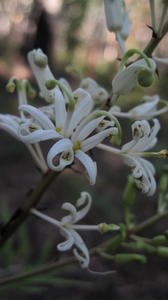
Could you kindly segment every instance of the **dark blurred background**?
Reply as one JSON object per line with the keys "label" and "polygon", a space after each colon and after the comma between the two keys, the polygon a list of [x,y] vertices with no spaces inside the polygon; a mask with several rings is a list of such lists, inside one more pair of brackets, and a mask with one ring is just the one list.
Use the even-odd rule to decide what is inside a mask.
{"label": "dark blurred background", "polygon": [[[78,66],[85,76],[91,76],[110,91],[111,87],[111,81],[117,69],[118,63],[116,59],[122,57],[113,34],[106,30],[103,5],[103,0],[45,0],[41,1],[25,0],[0,0],[0,112],[17,114],[17,96],[6,94],[5,85],[11,76],[15,76],[20,79],[27,78],[36,86],[34,79],[26,59],[27,52],[34,48],[41,48],[48,55],[51,68],[56,77],[66,77],[75,89],[79,83],[79,79],[69,74],[65,71],[66,66],[71,65]],[[143,266],[132,264],[123,267],[115,266],[111,262],[95,257],[91,260],[91,269],[99,271],[115,269],[117,273],[104,277],[89,274],[75,266],[62,269],[55,273],[55,282],[47,282],[47,278],[43,285],[32,284],[32,282],[20,283],[6,289],[0,289],[0,300],[16,299],[34,299],[39,300],[65,299],[69,298],[73,300],[96,299],[130,300],[135,299],[143,299],[150,300],[159,299],[164,300],[168,299],[168,288],[167,284],[168,272],[167,261],[154,257],[149,257],[147,265]],[[93,187],[89,187],[87,178],[68,169],[63,172],[42,199],[39,208],[48,214],[59,219],[63,215],[60,209],[62,202],[67,201],[74,203],[82,190],[88,190],[94,199],[91,211],[85,221],[90,224],[102,222],[123,222],[123,212],[122,195],[129,170],[118,157],[113,156],[95,149],[93,155],[98,165],[98,173],[97,184]],[[62,255],[56,249],[56,244],[62,240],[57,230],[31,217],[18,232],[0,252],[0,276],[2,277],[25,270],[30,270],[37,265],[59,259]],[[25,199],[27,191],[39,183],[40,175],[33,165],[31,158],[25,147],[20,143],[1,131],[0,152],[0,222],[7,220],[10,216]],[[131,8],[131,19],[132,25],[131,34],[127,43],[128,48],[133,47],[139,47],[143,49],[151,37],[151,32],[147,25],[151,25],[148,1],[131,1],[126,1]],[[139,222],[156,212],[157,204],[157,194],[151,198],[146,197],[137,192],[137,200],[134,211]],[[151,87],[146,90],[146,94],[151,94],[159,93],[163,99],[168,99],[168,70],[166,66],[159,66],[158,72],[159,76]],[[136,91],[126,97],[121,97],[119,103],[124,110],[129,109],[142,98],[143,91],[140,87]],[[159,135],[160,141],[156,149],[168,147],[167,140],[168,115],[163,115],[161,119],[162,129]],[[97,234],[90,234],[84,233],[83,236],[89,248],[95,246],[106,237],[101,237]],[[146,233],[150,236],[160,233],[168,227],[168,221],[164,220]],[[156,51],[156,56],[167,56],[168,39],[166,36]],[[123,136],[123,142],[127,141],[130,136],[130,129],[131,121],[120,121],[124,127]],[[159,179],[165,162],[154,160],[157,171],[156,178]],[[35,104],[40,102],[37,96]],[[158,16],[160,11],[158,6]]]}

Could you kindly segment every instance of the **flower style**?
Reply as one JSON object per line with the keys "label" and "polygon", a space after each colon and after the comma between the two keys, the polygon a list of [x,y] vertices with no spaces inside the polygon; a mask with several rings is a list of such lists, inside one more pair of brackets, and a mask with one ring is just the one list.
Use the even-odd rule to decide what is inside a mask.
{"label": "flower style", "polygon": [[48,216],[40,212],[35,209],[31,209],[31,213],[36,216],[54,225],[60,229],[60,232],[66,240],[56,246],[59,251],[67,251],[73,247],[73,252],[75,256],[79,262],[82,268],[88,268],[90,260],[90,256],[87,247],[81,237],[76,230],[94,230],[99,231],[99,225],[77,225],[75,224],[86,216],[90,209],[92,200],[90,194],[86,192],[81,192],[81,196],[77,201],[75,206],[68,202],[67,202],[62,205],[62,209],[66,210],[69,214],[65,216],[59,221]]}
{"label": "flower style", "polygon": [[142,190],[142,192],[148,194],[146,195],[151,196],[155,193],[156,187],[156,182],[154,178],[155,170],[151,162],[150,162],[145,159],[141,157],[148,156],[145,151],[149,150],[154,147],[157,141],[157,137],[156,136],[160,128],[159,120],[155,119],[153,121],[154,124],[152,128],[148,121],[144,120],[140,121],[136,121],[132,126],[132,130],[133,140],[125,144],[121,149],[124,161],[129,166],[133,169],[132,172],[135,182],[138,188]]}
{"label": "flower style", "polygon": [[125,11],[123,14],[123,22],[122,27],[120,31],[116,32],[116,39],[118,42],[120,46],[122,53],[125,53],[126,51],[125,42],[129,36],[130,32],[131,22],[130,23],[129,13],[130,13],[129,11]]}
{"label": "flower style", "polygon": [[47,161],[49,168],[55,171],[61,171],[67,166],[72,164],[76,157],[84,166],[89,176],[90,184],[95,184],[97,172],[97,164],[91,159],[89,155],[85,153],[93,148],[107,137],[118,134],[117,121],[112,115],[104,111],[98,111],[92,112],[93,104],[91,97],[87,92],[80,88],[73,92],[72,97],[74,100],[74,107],[67,106],[62,92],[57,85],[53,92],[54,98],[55,99],[52,119],[51,120],[48,113],[46,113],[46,109],[38,109],[30,105],[21,105],[19,108],[22,113],[30,115],[31,122],[27,121],[20,125],[19,130],[19,136],[22,141],[29,144],[37,143],[41,141],[51,140],[57,140],[50,149],[47,155]]}
{"label": "flower style", "polygon": [[[127,112],[121,112],[120,107],[118,106],[113,106],[110,110],[110,111],[114,116],[124,118],[128,118],[136,120],[141,120],[145,119],[147,120],[157,116],[164,113],[168,112],[168,106],[166,102],[167,101],[160,100],[160,97],[157,95],[153,95],[155,96],[145,96],[141,99],[143,103],[133,108]],[[157,108],[159,104],[160,103],[165,105],[161,108]]]}
{"label": "flower style", "polygon": [[109,97],[109,95],[107,91],[102,87],[94,80],[91,78],[90,77],[82,79],[81,84],[80,82],[80,87],[82,88],[89,93],[94,101],[95,105],[97,106],[101,105],[105,103]]}

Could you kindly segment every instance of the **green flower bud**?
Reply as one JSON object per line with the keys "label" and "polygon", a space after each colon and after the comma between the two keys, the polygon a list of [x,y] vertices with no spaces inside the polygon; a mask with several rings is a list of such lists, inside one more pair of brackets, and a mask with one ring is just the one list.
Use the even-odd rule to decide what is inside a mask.
{"label": "green flower bud", "polygon": [[143,87],[147,87],[151,85],[152,84],[154,80],[154,76],[153,72],[152,72],[148,69],[144,69],[140,70],[137,76],[137,80],[139,84]]}
{"label": "green flower bud", "polygon": [[165,243],[167,240],[166,236],[164,235],[157,235],[159,236],[155,236],[152,240],[152,244],[155,246],[157,246],[165,244]]}
{"label": "green flower bud", "polygon": [[104,233],[111,231],[115,231],[120,229],[120,226],[119,226],[115,224],[110,224],[103,223],[99,224],[99,232],[103,234]]}
{"label": "green flower bud", "polygon": [[157,252],[159,256],[163,257],[168,258],[168,247],[161,246],[157,248]]}
{"label": "green flower bud", "polygon": [[27,95],[29,99],[29,100],[33,100],[36,96],[37,94],[36,90],[32,87],[30,83],[28,81],[27,88]]}
{"label": "green flower bud", "polygon": [[159,191],[160,193],[164,193],[166,191],[168,184],[168,178],[167,174],[163,174],[160,180],[159,185]]}
{"label": "green flower bud", "polygon": [[122,264],[132,262],[134,261],[144,264],[146,263],[146,257],[144,255],[136,254],[132,253],[134,254],[117,254],[114,256],[114,260],[117,264],[118,263]]}

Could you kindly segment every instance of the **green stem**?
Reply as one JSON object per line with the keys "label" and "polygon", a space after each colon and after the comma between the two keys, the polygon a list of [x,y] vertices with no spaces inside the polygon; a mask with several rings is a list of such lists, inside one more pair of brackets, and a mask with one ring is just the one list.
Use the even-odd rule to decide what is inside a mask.
{"label": "green stem", "polygon": [[38,185],[34,191],[32,192],[30,196],[22,207],[18,209],[10,219],[6,225],[2,227],[0,234],[0,247],[11,237],[20,226],[27,218],[29,214],[29,210],[37,205],[40,200],[42,196],[54,179],[60,173],[52,172],[51,171],[42,177]]}
{"label": "green stem", "polygon": [[153,52],[163,38],[166,34],[168,31],[168,21],[167,21],[164,26],[160,35],[155,37],[152,37],[151,39],[145,48],[143,52],[148,56],[151,56]]}
{"label": "green stem", "polygon": [[73,257],[67,258],[69,259],[59,261],[46,264],[40,267],[37,267],[32,270],[27,272],[23,272],[17,275],[13,275],[6,278],[0,279],[0,286],[3,286],[27,279],[41,274],[44,274],[63,267],[69,265],[73,263],[73,264],[77,262],[75,258]]}
{"label": "green stem", "polygon": [[167,211],[163,213],[158,213],[154,215],[148,219],[136,226],[130,230],[129,235],[132,234],[134,234],[140,232],[149,227],[153,225],[162,219],[168,216],[168,211]]}
{"label": "green stem", "polygon": [[[56,270],[63,267],[68,265],[77,263],[77,259],[73,257],[69,257],[69,258],[56,262],[49,263],[42,266],[41,267],[37,267],[32,270],[27,272],[23,272],[17,275],[10,276],[6,278],[0,279],[0,286],[3,286],[27,279],[37,275],[47,273],[51,271]],[[132,234],[139,232],[149,227],[168,215],[168,212],[166,212],[161,214],[157,213],[152,217],[143,222],[138,225],[133,229],[127,233],[127,237],[131,235]],[[102,252],[102,249],[107,250],[107,246],[110,245],[113,240],[117,243],[118,247],[122,242],[123,244],[123,241],[120,236],[121,235],[117,235],[112,239],[110,239],[104,243],[101,244],[96,247],[91,249],[90,252],[91,255]],[[108,253],[104,253],[103,256],[107,258],[111,257]]]}

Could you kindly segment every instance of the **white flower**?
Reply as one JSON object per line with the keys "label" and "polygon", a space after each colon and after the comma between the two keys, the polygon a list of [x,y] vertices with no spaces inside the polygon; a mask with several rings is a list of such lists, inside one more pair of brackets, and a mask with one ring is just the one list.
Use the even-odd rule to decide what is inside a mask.
{"label": "white flower", "polygon": [[154,178],[155,170],[153,166],[150,162],[140,156],[145,156],[144,152],[154,147],[157,141],[157,137],[156,136],[160,128],[159,120],[155,119],[153,120],[154,124],[151,129],[149,122],[145,120],[140,121],[136,121],[132,126],[132,130],[133,140],[124,145],[121,150],[123,155],[123,158],[126,164],[132,168],[132,174],[134,178],[136,184],[138,188],[142,190],[142,192],[148,194],[146,195],[151,196],[155,193],[156,187],[156,182]]}
{"label": "white flower", "polygon": [[94,184],[96,179],[97,171],[96,163],[91,159],[89,155],[85,153],[93,148],[107,137],[118,134],[118,130],[116,127],[116,118],[104,111],[92,112],[93,102],[90,96],[87,92],[80,88],[73,92],[73,97],[75,100],[75,106],[73,110],[69,110],[66,105],[65,100],[61,91],[57,86],[54,90],[53,94],[55,99],[54,114],[54,121],[50,119],[48,115],[45,112],[30,105],[21,105],[19,110],[29,115],[33,121],[33,126],[26,122],[22,124],[19,129],[19,135],[21,140],[26,143],[30,144],[52,139],[56,141],[49,151],[47,157],[47,161],[49,168],[55,171],[61,171],[67,166],[72,164],[76,157],[84,166],[89,176],[90,184]]}
{"label": "white flower", "polygon": [[153,95],[155,96],[145,96],[141,99],[143,103],[133,108],[127,112],[121,112],[120,107],[116,106],[113,106],[110,110],[111,113],[117,117],[129,118],[132,119],[136,120],[151,119],[156,116],[157,116],[166,112],[168,112],[168,105],[166,105],[166,101],[164,104],[163,102],[164,106],[161,108],[157,108],[160,102],[161,103],[164,101],[161,101],[159,96],[157,95]]}
{"label": "white flower", "polygon": [[[28,120],[24,113],[21,110],[20,117],[7,114],[6,115],[2,114],[0,114],[0,129],[4,130],[18,140],[23,142],[19,134],[19,130],[20,126],[24,123],[29,124],[29,128],[34,128],[35,125],[30,118]],[[48,169],[47,165],[45,161],[40,147],[38,143],[34,143],[34,145],[27,144],[25,143],[26,146],[30,152],[38,168],[44,173],[46,173]],[[27,96],[26,91],[28,82],[25,80],[21,81],[17,81],[16,84],[17,85],[18,101],[19,105],[27,105]]]}
{"label": "white flower", "polygon": [[99,229],[98,225],[76,225],[77,222],[84,218],[90,209],[92,200],[90,194],[86,192],[82,192],[80,197],[77,201],[75,206],[68,202],[67,202],[62,205],[62,209],[66,210],[69,214],[61,219],[61,221],[52,218],[40,212],[35,209],[31,209],[31,213],[40,218],[56,226],[60,229],[60,232],[66,240],[56,246],[59,251],[67,251],[73,247],[73,252],[75,256],[79,262],[82,268],[88,268],[90,260],[90,256],[87,247],[81,237],[76,230],[94,230],[98,231]]}
{"label": "white flower", "polygon": [[102,87],[94,80],[91,78],[90,77],[82,79],[81,84],[80,82],[80,87],[87,91],[91,96],[95,103],[95,105],[99,105],[104,104],[107,100],[109,96],[108,92]]}
{"label": "white flower", "polygon": [[[154,74],[156,69],[156,64],[153,59],[148,59],[150,66],[151,67],[148,66],[146,61],[143,59],[141,59],[133,63],[124,69],[118,71],[112,82],[112,87],[113,99],[116,99],[119,95],[123,95],[127,94],[133,90],[136,86],[138,82],[142,84],[141,80],[143,79],[139,77],[139,73],[141,76],[141,71],[145,72],[147,71],[146,77],[142,72],[144,82],[146,80],[147,80],[147,85],[149,82],[149,86],[152,83],[151,80],[148,81]],[[138,80],[141,79],[140,81]]]}

